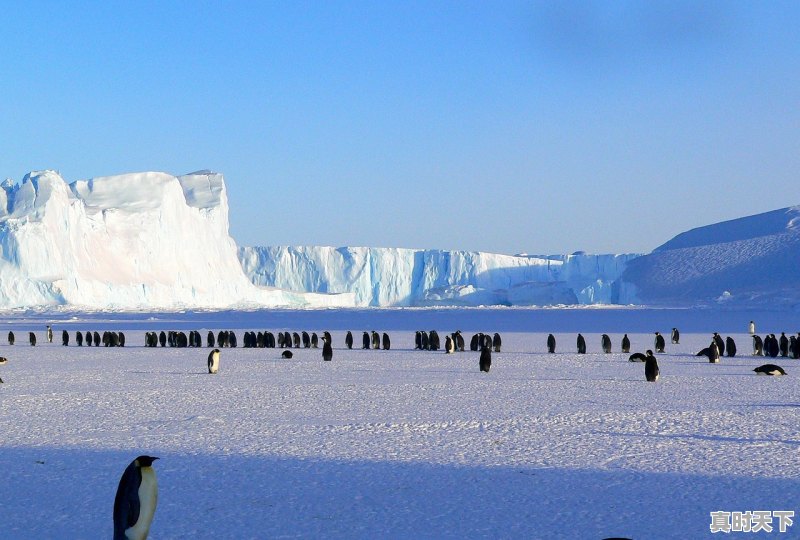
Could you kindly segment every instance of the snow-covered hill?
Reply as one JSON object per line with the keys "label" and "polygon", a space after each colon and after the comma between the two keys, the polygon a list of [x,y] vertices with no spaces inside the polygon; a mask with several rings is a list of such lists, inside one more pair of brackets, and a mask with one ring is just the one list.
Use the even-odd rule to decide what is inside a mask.
{"label": "snow-covered hill", "polygon": [[698,228],[682,233],[649,254],[630,262],[622,277],[626,287],[642,302],[648,304],[690,305],[717,304],[770,307],[785,309],[800,306],[800,205]]}
{"label": "snow-covered hill", "polygon": [[66,305],[85,308],[158,309],[277,305],[298,306],[352,305],[352,295],[322,295],[295,293],[256,287],[244,275],[236,255],[236,245],[228,232],[228,207],[223,175],[205,171],[177,177],[162,173],[145,173],[96,178],[67,184],[55,171],[31,172],[19,185],[7,180],[0,188],[0,308]]}
{"label": "snow-covered hill", "polygon": [[246,274],[258,285],[294,290],[324,293],[354,293],[357,305],[371,306],[510,305],[534,305],[619,303],[620,297],[614,283],[624,271],[626,263],[637,255],[594,255],[578,254],[559,256],[513,256],[477,252],[354,247],[279,247],[240,247],[239,256]]}

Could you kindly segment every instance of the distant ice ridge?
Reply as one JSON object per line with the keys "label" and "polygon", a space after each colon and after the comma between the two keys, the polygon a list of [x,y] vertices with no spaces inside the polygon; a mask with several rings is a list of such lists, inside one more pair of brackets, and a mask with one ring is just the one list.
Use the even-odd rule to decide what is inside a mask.
{"label": "distant ice ridge", "polygon": [[448,306],[508,305],[603,304],[627,303],[635,299],[615,283],[635,254],[615,255],[592,255],[582,254],[547,256],[514,256],[478,252],[356,247],[301,247],[280,246],[276,247],[239,247],[239,257],[246,274],[255,284],[282,289],[323,293],[353,293],[358,306]]}
{"label": "distant ice ridge", "polygon": [[0,308],[43,306],[70,306],[93,309],[160,309],[283,306],[353,306],[353,295],[317,295],[255,287],[245,276],[237,258],[237,246],[228,231],[228,206],[225,185],[221,174],[204,171],[176,177],[168,174],[151,172],[80,180],[68,185],[54,170],[28,173],[19,185],[7,179],[0,188]]}

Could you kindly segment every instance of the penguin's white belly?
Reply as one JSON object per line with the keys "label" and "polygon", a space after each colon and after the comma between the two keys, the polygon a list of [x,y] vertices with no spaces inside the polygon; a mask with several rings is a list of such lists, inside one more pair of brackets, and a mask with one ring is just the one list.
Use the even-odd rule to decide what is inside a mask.
{"label": "penguin's white belly", "polygon": [[145,540],[149,533],[149,529],[153,519],[157,503],[158,491],[157,482],[155,473],[151,467],[141,467],[142,480],[138,492],[140,504],[140,510],[139,517],[135,525],[127,529],[124,533],[129,540]]}

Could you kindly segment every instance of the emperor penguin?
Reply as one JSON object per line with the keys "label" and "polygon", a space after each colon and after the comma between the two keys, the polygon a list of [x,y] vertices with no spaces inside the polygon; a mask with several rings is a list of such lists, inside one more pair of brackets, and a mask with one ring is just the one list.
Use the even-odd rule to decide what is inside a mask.
{"label": "emperor penguin", "polygon": [[495,350],[493,351],[498,353],[501,352],[502,341],[501,337],[499,333],[495,333],[492,338],[492,348]]}
{"label": "emperor penguin", "polygon": [[311,346],[311,348],[318,348],[319,338],[319,336],[314,332],[312,332],[310,340]]}
{"label": "emperor penguin", "polygon": [[659,369],[656,357],[648,349],[645,361],[645,377],[648,382],[656,382],[659,377]]}
{"label": "emperor penguin", "polygon": [[218,373],[219,366],[220,350],[215,348],[209,353],[207,362],[208,366],[208,371],[210,374],[214,374]]}
{"label": "emperor penguin", "polygon": [[735,357],[737,352],[737,348],[735,342],[732,337],[728,336],[726,339],[726,349],[728,357]]}
{"label": "emperor penguin", "polygon": [[119,483],[114,503],[113,519],[114,529],[113,540],[143,540],[147,538],[156,508],[158,496],[158,487],[155,471],[152,466],[153,462],[160,458],[143,455],[132,461],[124,471]]}
{"label": "emperor penguin", "polygon": [[678,329],[673,327],[671,335],[671,340],[672,344],[679,344],[680,334]]}
{"label": "emperor penguin", "polygon": [[659,332],[655,332],[655,341],[654,345],[657,353],[665,353],[665,340],[663,336]]}
{"label": "emperor penguin", "polygon": [[482,340],[483,334],[474,334],[471,339],[470,342],[470,350],[474,352],[476,352],[478,349],[479,340]]}
{"label": "emperor penguin", "polygon": [[14,331],[9,331],[8,336],[8,341],[9,345],[14,345],[15,341],[15,336],[13,332]]}
{"label": "emperor penguin", "polygon": [[434,351],[438,351],[440,347],[440,338],[436,330],[431,330],[428,334],[428,349]]}
{"label": "emperor penguin", "polygon": [[610,337],[606,334],[601,335],[601,345],[603,352],[607,354],[611,353],[611,350],[612,346]]}
{"label": "emperor penguin", "polygon": [[628,334],[624,334],[621,345],[622,351],[624,353],[629,353],[631,345],[630,340],[627,335]]}
{"label": "emperor penguin", "polygon": [[352,332],[348,330],[345,339],[345,344],[348,349],[352,349],[353,343],[353,339]]}
{"label": "emperor penguin", "polygon": [[64,346],[68,346],[69,344],[69,334],[67,330],[63,330],[62,333],[62,345]]}
{"label": "emperor penguin", "polygon": [[450,335],[446,335],[445,340],[445,350],[446,354],[451,354],[455,352],[455,345],[453,340],[451,336]]}
{"label": "emperor penguin", "polygon": [[721,354],[718,346],[716,341],[712,341],[709,347],[709,353],[708,357],[710,363],[719,363]]}
{"label": "emperor penguin", "polygon": [[364,331],[362,337],[362,348],[365,349],[369,349],[370,347],[371,342],[370,340],[370,336],[368,332]]}
{"label": "emperor penguin", "polygon": [[555,353],[556,347],[556,340],[553,334],[549,334],[547,340],[547,345],[548,353]]}
{"label": "emperor penguin", "polygon": [[322,353],[323,361],[332,361],[333,352],[331,344],[331,340],[323,337],[323,344]]}
{"label": "emperor penguin", "polygon": [[31,346],[35,346],[36,344],[36,336],[34,332],[29,332],[29,341]]}
{"label": "emperor penguin", "polygon": [[713,335],[713,339],[717,346],[719,351],[719,356],[723,356],[725,352],[725,344],[722,338],[719,334],[715,332]]}
{"label": "emperor penguin", "polygon": [[293,353],[291,351],[287,350],[286,350],[282,352],[281,357],[285,359],[290,359],[293,357]]}
{"label": "emperor penguin", "polygon": [[787,357],[789,353],[789,342],[788,338],[785,334],[785,332],[782,332],[779,341],[779,345],[780,355],[783,357]]}
{"label": "emperor penguin", "polygon": [[382,346],[384,350],[389,350],[391,347],[391,342],[388,333],[384,332],[383,334],[382,332]]}
{"label": "emperor penguin", "polygon": [[753,356],[763,356],[764,352],[763,341],[759,335],[753,335]]}
{"label": "emperor penguin", "polygon": [[47,337],[48,343],[52,343],[53,339],[53,333],[52,328],[50,325],[46,325],[47,333]]}
{"label": "emperor penguin", "polygon": [[781,367],[774,364],[765,364],[752,370],[758,375],[762,375],[779,376],[786,375],[786,373]]}
{"label": "emperor penguin", "polygon": [[754,333],[755,335],[755,325],[754,321],[751,320],[749,323],[749,334],[753,335]]}
{"label": "emperor penguin", "polygon": [[577,346],[578,354],[585,354],[586,352],[586,343],[584,337],[579,333],[577,337]]}
{"label": "emperor penguin", "polygon": [[491,347],[484,346],[481,352],[479,362],[479,367],[481,372],[489,372],[491,365]]}

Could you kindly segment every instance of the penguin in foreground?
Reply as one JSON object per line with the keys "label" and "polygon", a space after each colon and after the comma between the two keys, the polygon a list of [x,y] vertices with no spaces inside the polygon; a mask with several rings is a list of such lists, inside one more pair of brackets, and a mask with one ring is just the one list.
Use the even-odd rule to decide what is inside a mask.
{"label": "penguin in foreground", "polygon": [[774,364],[765,364],[752,370],[758,375],[779,376],[786,375],[786,373],[781,367]]}
{"label": "penguin in foreground", "polygon": [[332,361],[333,352],[331,344],[331,340],[324,336],[323,340],[323,344],[322,353],[323,361]]}
{"label": "penguin in foreground", "polygon": [[159,458],[144,455],[138,457],[130,463],[123,473],[119,483],[114,503],[113,519],[114,529],[113,540],[143,540],[147,538],[157,505],[158,489],[155,471],[152,467],[152,463]]}
{"label": "penguin in foreground", "polygon": [[491,365],[491,348],[484,346],[481,352],[479,363],[479,367],[481,372],[489,372]]}
{"label": "penguin in foreground", "polygon": [[648,349],[645,362],[645,373],[646,381],[651,382],[657,382],[660,373],[656,357]]}
{"label": "penguin in foreground", "polygon": [[219,366],[220,350],[215,348],[209,353],[207,362],[208,366],[208,370],[209,374],[214,374],[218,373]]}

